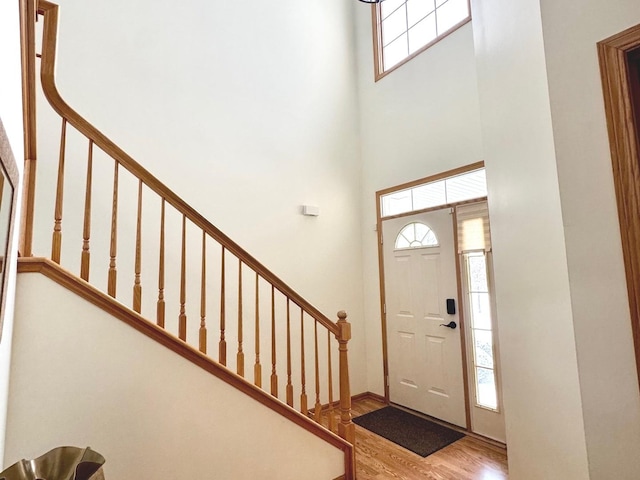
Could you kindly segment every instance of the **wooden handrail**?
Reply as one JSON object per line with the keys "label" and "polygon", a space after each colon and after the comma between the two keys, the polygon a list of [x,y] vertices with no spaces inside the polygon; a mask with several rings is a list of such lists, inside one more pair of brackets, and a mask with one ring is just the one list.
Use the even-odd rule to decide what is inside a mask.
{"label": "wooden handrail", "polygon": [[44,19],[41,66],[41,80],[43,92],[53,109],[70,124],[137,178],[142,180],[147,187],[156,193],[179,212],[217,241],[274,287],[335,335],[339,334],[338,326],[236,243],[200,214],[108,138],[88,122],[64,101],[58,91],[55,80],[55,67],[57,44],[58,6],[46,0],[38,0],[38,14],[43,15]]}
{"label": "wooden handrail", "polygon": [[[255,349],[254,382],[258,388],[262,385],[262,368],[260,356],[260,282],[265,281],[270,291],[270,315],[264,317],[265,329],[271,332],[271,372],[269,384],[271,396],[278,398],[279,374],[286,379],[286,404],[294,410],[294,386],[292,382],[292,316],[294,307],[300,309],[301,384],[299,401],[300,413],[308,416],[305,365],[305,320],[313,321],[315,390],[314,415],[317,424],[321,423],[322,410],[321,403],[319,337],[317,329],[321,326],[327,330],[328,345],[327,354],[329,404],[333,403],[333,379],[331,371],[331,336],[335,337],[338,353],[340,397],[340,419],[337,430],[340,436],[353,444],[355,429],[352,423],[347,348],[352,333],[344,312],[338,312],[338,322],[332,321],[211,223],[82,117],[62,99],[55,82],[55,70],[58,18],[58,6],[46,0],[38,0],[37,13],[44,17],[41,63],[41,82],[43,91],[50,105],[62,117],[51,261],[60,265],[63,227],[63,201],[67,126],[82,134],[89,142],[81,259],[80,284],[88,283],[90,258],[93,151],[96,146],[113,160],[113,173],[107,290],[103,297],[117,303],[117,285],[128,278],[118,274],[117,264],[126,264],[126,259],[118,259],[119,174],[125,170],[133,175],[138,186],[135,225],[135,254],[133,278],[133,302],[131,314],[137,318],[142,310],[142,263],[147,261],[142,243],[143,190],[154,192],[161,201],[159,225],[160,229],[158,269],[158,287],[156,320],[150,323],[154,329],[164,330],[165,324],[165,253],[170,247],[165,247],[165,208],[168,203],[181,217],[178,330],[177,339],[186,344],[191,331],[187,324],[187,233],[192,224],[202,231],[200,279],[200,318],[197,343],[200,355],[207,353],[206,284],[206,253],[207,235],[220,246],[220,303],[218,355],[217,364],[227,368],[227,333],[237,334],[236,371],[239,377],[245,377],[244,327],[244,303],[250,296],[243,296],[243,272],[255,275]],[[277,365],[278,350],[283,343],[277,339],[276,304],[283,295],[286,303],[286,377],[282,366]],[[236,278],[226,278],[227,254],[235,257],[230,265],[238,265]],[[232,292],[237,278],[237,301],[227,304],[226,295]],[[237,304],[237,323],[235,332],[227,325]],[[328,423],[332,431],[336,425],[331,417]],[[26,251],[31,252],[30,242]]]}

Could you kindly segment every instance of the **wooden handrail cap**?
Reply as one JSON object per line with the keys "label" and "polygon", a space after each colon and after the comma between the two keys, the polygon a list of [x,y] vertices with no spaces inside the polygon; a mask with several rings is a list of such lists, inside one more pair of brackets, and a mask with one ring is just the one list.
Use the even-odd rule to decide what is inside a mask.
{"label": "wooden handrail cap", "polygon": [[344,311],[342,310],[338,312],[337,315],[340,321],[346,321],[347,315],[348,314]]}

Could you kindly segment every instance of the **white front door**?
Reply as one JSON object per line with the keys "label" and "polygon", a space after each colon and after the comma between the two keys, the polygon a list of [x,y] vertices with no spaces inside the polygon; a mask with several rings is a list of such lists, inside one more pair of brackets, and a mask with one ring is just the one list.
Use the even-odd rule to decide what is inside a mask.
{"label": "white front door", "polygon": [[[459,426],[466,428],[466,421],[460,331],[458,317],[459,309],[452,216],[450,209],[436,211],[383,221],[383,241],[390,400],[396,403]],[[447,313],[447,298],[455,304],[455,313]],[[455,329],[444,326],[455,322]]]}

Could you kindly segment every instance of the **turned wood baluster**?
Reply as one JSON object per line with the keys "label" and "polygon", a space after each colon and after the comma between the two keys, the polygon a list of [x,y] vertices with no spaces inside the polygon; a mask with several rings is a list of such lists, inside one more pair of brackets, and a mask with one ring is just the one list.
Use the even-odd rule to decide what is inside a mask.
{"label": "turned wood baluster", "polygon": [[306,382],[305,359],[305,346],[304,323],[304,312],[301,308],[300,322],[301,328],[301,385],[300,408],[300,412],[305,415],[309,415],[308,406],[308,399],[306,391]]}
{"label": "turned wood baluster", "polygon": [[327,330],[327,344],[328,366],[328,413],[328,427],[330,431],[335,432],[336,426],[335,421],[333,399],[333,383],[332,366],[331,343],[331,332]]}
{"label": "turned wood baluster", "polygon": [[165,325],[165,311],[164,288],[165,264],[165,199],[162,197],[161,208],[160,231],[159,260],[158,293],[157,310],[157,325],[163,329]]}
{"label": "turned wood baluster", "polygon": [[138,197],[137,222],[136,229],[135,260],[135,275],[133,291],[133,310],[139,314],[141,311],[142,297],[141,276],[141,241],[142,243],[141,234],[142,212],[142,180],[139,180]]}
{"label": "turned wood baluster", "polygon": [[260,330],[259,307],[259,276],[256,271],[255,288],[255,354],[254,377],[254,382],[257,387],[262,388],[262,370],[260,360]]}
{"label": "turned wood baluster", "polygon": [[118,200],[118,170],[119,164],[115,161],[114,172],[113,189],[112,212],[111,225],[110,248],[110,259],[108,275],[108,294],[115,299],[116,293],[117,272],[116,267],[117,241],[117,222]]}
{"label": "turned wood baluster", "polygon": [[314,418],[316,422],[320,423],[321,419],[322,407],[320,401],[320,389],[319,366],[318,337],[317,324],[318,323],[316,319],[314,322],[314,333],[315,355],[315,392],[316,396],[314,410]]}
{"label": "turned wood baluster", "polygon": [[271,340],[272,346],[271,350],[272,362],[272,371],[270,379],[271,381],[271,395],[277,397],[278,397],[278,379],[276,369],[276,343],[275,320],[275,288],[272,284],[271,291]]}
{"label": "turned wood baluster", "polygon": [[290,299],[287,298],[287,313],[286,311],[287,319],[287,374],[286,397],[286,402],[289,406],[293,407],[293,387],[291,379],[292,374],[291,357],[291,341],[290,314]]}
{"label": "turned wood baluster", "polygon": [[56,263],[60,264],[62,237],[61,227],[63,208],[64,182],[65,154],[66,148],[66,137],[67,121],[63,118],[62,124],[57,181],[56,195],[54,217],[54,227],[52,239],[52,250],[51,259]]}
{"label": "turned wood baluster", "polygon": [[90,263],[90,238],[91,216],[92,175],[93,153],[93,142],[91,139],[89,143],[87,169],[84,216],[83,231],[83,241],[81,257],[81,270],[80,275],[83,280],[89,281]]}
{"label": "turned wood baluster", "polygon": [[351,325],[346,321],[347,315],[343,310],[338,313],[338,333],[336,337],[339,343],[339,358],[340,380],[340,422],[338,428],[338,434],[344,439],[352,444],[355,444],[355,427],[351,419],[351,400],[349,374],[348,359],[348,350],[347,346],[348,342],[351,338]]}
{"label": "turned wood baluster", "polygon": [[181,260],[181,269],[180,292],[180,311],[178,321],[179,319],[179,338],[186,342],[187,319],[185,307],[186,301],[186,216],[183,214],[182,227],[182,237]]}
{"label": "turned wood baluster", "polygon": [[199,333],[199,350],[206,355],[207,351],[207,340],[206,317],[206,234],[203,229],[202,236],[202,259],[201,282],[201,312],[200,310],[201,319]]}
{"label": "turned wood baluster", "polygon": [[237,374],[244,377],[244,363],[243,340],[243,322],[242,279],[242,262],[239,258],[238,275],[238,341],[237,364]]}
{"label": "turned wood baluster", "polygon": [[220,318],[220,329],[219,352],[219,361],[222,365],[226,366],[227,349],[225,335],[226,320],[225,303],[225,247],[221,246],[221,273]]}

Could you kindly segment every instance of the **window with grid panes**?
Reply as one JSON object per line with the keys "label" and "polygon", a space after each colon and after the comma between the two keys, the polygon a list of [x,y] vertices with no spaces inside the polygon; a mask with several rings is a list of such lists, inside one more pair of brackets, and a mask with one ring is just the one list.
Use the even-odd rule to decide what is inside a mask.
{"label": "window with grid panes", "polygon": [[376,22],[377,57],[376,76],[378,78],[413,57],[470,20],[470,9],[469,0],[385,0],[375,6]]}

